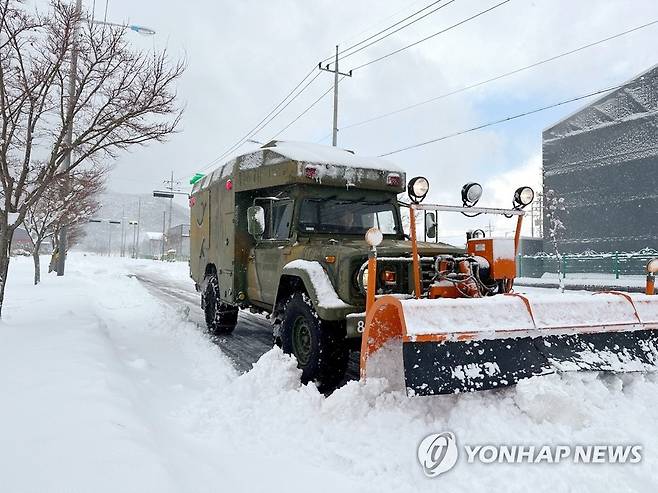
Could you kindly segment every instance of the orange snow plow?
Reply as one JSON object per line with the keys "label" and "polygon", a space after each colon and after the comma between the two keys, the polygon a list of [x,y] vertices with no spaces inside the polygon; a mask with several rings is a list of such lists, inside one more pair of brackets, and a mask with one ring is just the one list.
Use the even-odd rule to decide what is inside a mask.
{"label": "orange snow plow", "polygon": [[[612,291],[588,294],[521,295],[513,292],[513,283],[516,272],[515,261],[524,213],[522,207],[533,200],[518,201],[519,188],[513,209],[478,208],[464,200],[464,207],[420,204],[418,200],[411,204],[410,225],[414,287],[414,299],[402,299],[390,295],[376,296],[373,282],[368,282],[366,316],[362,341],[360,366],[361,378],[368,377],[370,357],[387,346],[401,347],[405,386],[409,395],[429,395],[493,389],[511,385],[522,379],[554,372],[586,370],[620,372],[655,371],[658,367],[658,296],[653,295],[653,280],[658,269],[658,259],[648,263],[647,294],[632,294]],[[440,256],[435,259],[435,274],[430,284],[422,283],[416,240],[415,212],[421,210],[460,212],[471,216],[475,214],[499,214],[517,218],[515,240],[488,238],[469,238],[464,256]],[[370,249],[368,276],[376,280],[378,231],[373,228],[365,237]]]}

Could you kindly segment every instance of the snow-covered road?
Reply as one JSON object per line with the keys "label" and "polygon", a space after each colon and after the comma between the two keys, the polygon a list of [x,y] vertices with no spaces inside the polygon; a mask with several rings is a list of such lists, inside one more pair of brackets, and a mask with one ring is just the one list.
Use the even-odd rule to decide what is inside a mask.
{"label": "snow-covered road", "polygon": [[[589,374],[553,375],[526,381],[514,388],[476,394],[410,399],[381,380],[353,381],[326,398],[312,386],[300,386],[295,362],[275,348],[264,354],[251,371],[240,375],[226,355],[190,319],[190,310],[157,297],[133,275],[143,273],[185,284],[187,266],[76,255],[72,255],[65,278],[46,276],[42,285],[31,287],[30,259],[14,259],[0,331],[0,490],[10,492],[85,491],[142,492],[265,491],[528,491],[655,491],[658,480],[658,453],[653,441],[658,434],[658,378],[654,375],[607,375]],[[462,456],[455,469],[435,479],[425,479],[416,460],[416,446],[427,434],[443,431],[454,431],[460,444],[576,444],[639,443],[645,447],[641,464],[468,464]]]}

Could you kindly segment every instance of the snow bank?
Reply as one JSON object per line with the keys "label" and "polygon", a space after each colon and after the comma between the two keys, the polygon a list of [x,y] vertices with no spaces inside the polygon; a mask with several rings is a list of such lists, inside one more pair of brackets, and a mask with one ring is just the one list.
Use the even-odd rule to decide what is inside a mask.
{"label": "snow bank", "polygon": [[[72,255],[64,279],[47,275],[42,286],[32,287],[29,259],[13,259],[4,320],[0,325],[0,477],[3,491],[186,492],[242,491],[257,492],[300,491],[399,492],[570,491],[652,491],[658,482],[658,456],[651,440],[658,434],[658,380],[655,375],[602,376],[592,373],[548,376],[525,381],[512,388],[473,394],[409,399],[382,377],[350,382],[327,398],[312,385],[300,385],[295,361],[276,348],[265,354],[248,373],[239,376],[221,352],[185,316],[185,312],[154,299],[130,273],[151,268],[166,280],[168,267],[186,276],[184,265]],[[465,444],[566,444],[643,443],[644,460],[636,465],[528,464],[467,464],[463,453],[454,469],[436,479],[426,480],[416,459],[416,447],[425,436],[444,431],[454,432],[460,448]]]}
{"label": "snow bank", "polygon": [[[582,273],[568,273],[563,279],[565,286],[612,287],[617,286],[621,288],[627,287],[644,288],[646,281],[646,276],[640,275],[622,275],[618,280],[614,274]],[[560,280],[556,273],[544,273],[541,278],[527,277],[517,277],[515,280],[515,286],[530,285],[542,286],[557,285]]]}

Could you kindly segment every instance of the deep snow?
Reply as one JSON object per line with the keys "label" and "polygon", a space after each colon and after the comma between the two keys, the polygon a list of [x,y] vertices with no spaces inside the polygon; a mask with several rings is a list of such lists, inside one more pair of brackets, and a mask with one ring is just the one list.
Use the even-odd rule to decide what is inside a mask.
{"label": "deep snow", "polygon": [[[311,386],[300,386],[295,362],[276,349],[266,353],[250,372],[239,376],[223,353],[186,316],[186,311],[154,298],[130,273],[147,269],[179,281],[186,276],[186,265],[75,255],[71,256],[64,279],[46,275],[42,286],[32,287],[31,259],[13,258],[0,333],[0,490],[9,492],[86,491],[116,492],[259,491],[534,491],[655,491],[658,480],[658,453],[653,441],[658,434],[658,379],[655,374],[614,376],[589,373],[544,376],[520,383],[518,387],[474,394],[409,399],[380,379],[349,383],[327,398]],[[639,443],[644,446],[643,461],[636,465],[575,464],[467,464],[462,456],[454,469],[434,479],[425,479],[416,458],[416,446],[427,434],[451,430],[460,444],[574,444]]]}

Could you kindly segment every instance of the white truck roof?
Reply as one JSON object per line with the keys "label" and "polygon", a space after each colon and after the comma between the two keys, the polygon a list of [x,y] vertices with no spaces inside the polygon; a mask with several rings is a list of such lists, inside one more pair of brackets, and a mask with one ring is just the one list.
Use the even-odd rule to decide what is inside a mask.
{"label": "white truck roof", "polygon": [[308,166],[317,165],[313,179],[317,183],[327,182],[338,185],[357,186],[367,183],[371,186],[383,180],[385,185],[387,174],[399,174],[404,188],[405,173],[400,167],[382,158],[357,155],[351,151],[334,147],[311,143],[288,141],[271,141],[263,146],[235,157],[196,183],[193,192],[203,189],[216,182],[226,180],[232,176],[236,184],[240,181],[238,176],[241,172],[258,171],[270,166],[282,165],[286,163],[295,163],[297,170],[286,169],[291,180],[296,176],[304,182],[305,171]]}

